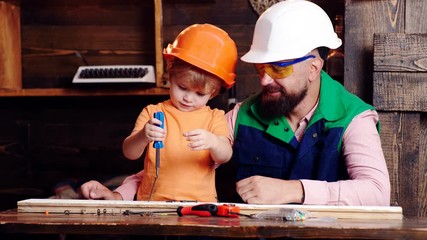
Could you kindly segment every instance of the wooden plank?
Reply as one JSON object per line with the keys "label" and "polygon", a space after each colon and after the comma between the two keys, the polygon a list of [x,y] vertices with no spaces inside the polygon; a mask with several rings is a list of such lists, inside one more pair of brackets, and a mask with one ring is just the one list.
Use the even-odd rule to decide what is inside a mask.
{"label": "wooden plank", "polygon": [[374,78],[374,95],[373,104],[378,110],[401,111],[414,111],[427,112],[427,73],[420,73],[376,72],[373,74]]}
{"label": "wooden plank", "polygon": [[21,0],[22,21],[22,25],[30,26],[45,25],[72,26],[82,26],[86,25],[101,26],[139,26],[142,28],[147,28],[154,29],[154,4],[152,1],[130,0],[101,0],[75,0],[71,1],[67,0],[57,0],[53,1],[39,0]]}
{"label": "wooden plank", "polygon": [[[187,26],[196,23],[211,23],[217,25],[249,25],[253,28],[255,23],[258,18],[258,16],[247,1],[214,0],[209,3],[201,3],[198,1],[184,1],[181,3],[173,0],[171,5],[170,1],[163,1],[164,9],[164,25],[167,27],[176,25],[178,23]],[[249,39],[252,40],[253,29],[251,31],[246,33]]]}
{"label": "wooden plank", "polygon": [[427,216],[427,114],[421,114],[420,118],[420,133],[419,156],[420,160],[419,169],[419,179],[420,183],[419,188],[419,196],[420,202],[418,205],[418,216]]}
{"label": "wooden plank", "polygon": [[388,71],[423,72],[427,72],[427,34],[415,34],[394,33],[390,34],[374,34],[374,71]]}
{"label": "wooden plank", "polygon": [[420,132],[423,128],[425,133],[425,127],[420,124],[420,113],[390,112],[384,112],[380,111],[381,134],[381,138],[384,155],[387,162],[392,189],[391,190],[391,205],[400,205],[404,210],[405,216],[421,216],[418,210],[420,205],[425,207],[427,199],[424,197],[426,184],[425,169],[425,156],[420,155]]}
{"label": "wooden plank", "polygon": [[362,1],[356,0],[346,0],[345,23],[345,53],[344,85],[349,91],[354,93],[359,96],[364,100],[368,102],[372,102],[372,91],[373,87],[372,83],[373,49],[373,34],[380,32],[404,32],[405,25],[404,18],[405,0],[384,0],[380,1],[374,0],[366,0]]}
{"label": "wooden plank", "polygon": [[[25,70],[25,75],[23,81],[23,88],[45,88],[58,87],[56,88],[72,87],[72,79],[79,66],[84,65],[82,59],[76,56],[74,50],[57,50],[51,49],[49,50],[37,50],[32,51],[31,55],[24,55],[22,61],[22,65]],[[154,55],[144,54],[143,52],[135,51],[83,51],[82,53],[91,65],[138,65],[141,63],[145,63],[145,65],[154,65]]]}
{"label": "wooden plank", "polygon": [[427,1],[423,0],[408,0],[406,1],[405,28],[405,33],[426,33],[427,31]]}
{"label": "wooden plank", "polygon": [[154,23],[155,21],[155,57],[156,61],[155,65],[156,77],[156,86],[160,87],[163,86],[167,85],[167,83],[163,78],[164,69],[163,58],[163,12],[162,1],[160,0],[154,0],[154,4],[155,4],[154,10],[155,14],[154,13],[155,18]]}
{"label": "wooden plank", "polygon": [[53,49],[67,49],[90,50],[142,50],[154,52],[154,43],[153,32],[149,29],[144,29],[138,26],[94,26],[90,25],[82,26],[58,26],[52,25],[30,26],[22,25],[22,43],[23,49],[28,48]]}
{"label": "wooden plank", "polygon": [[[179,206],[192,206],[203,203],[185,202],[127,201],[91,200],[69,199],[28,199],[17,202],[18,212],[39,212],[43,213],[47,211],[48,213],[89,214],[122,214],[125,210],[144,212],[160,211],[165,210],[174,210]],[[391,207],[365,206],[331,206],[309,205],[265,205],[243,204],[233,204],[233,205],[238,206],[242,214],[254,214],[276,209],[295,209],[308,212],[309,217],[326,217],[350,219],[403,219],[402,208],[397,206]],[[232,204],[230,203],[214,203],[219,205],[226,204]]]}
{"label": "wooden plank", "polygon": [[169,96],[169,89],[156,87],[157,88],[137,88],[133,87],[131,88],[127,88],[119,89],[115,88],[103,89],[95,89],[59,88],[39,88],[31,89],[9,90],[0,90],[0,98],[5,97],[41,97],[48,96],[52,97],[89,96],[93,97],[98,96],[157,96],[164,97]]}
{"label": "wooden plank", "polygon": [[0,1],[0,88],[7,89],[19,89],[22,87],[21,74],[21,58],[20,23],[20,6],[9,2]]}

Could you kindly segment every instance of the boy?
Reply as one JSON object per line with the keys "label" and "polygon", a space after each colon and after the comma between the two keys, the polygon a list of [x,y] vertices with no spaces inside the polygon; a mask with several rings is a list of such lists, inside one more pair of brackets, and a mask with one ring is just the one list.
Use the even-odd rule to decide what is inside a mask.
{"label": "boy", "polygon": [[[170,99],[164,102],[144,108],[137,120],[133,132],[123,141],[123,153],[128,159],[137,160],[147,150],[144,161],[144,171],[140,172],[142,180],[137,190],[137,200],[154,200],[158,201],[175,200],[191,200],[205,202],[217,201],[215,186],[215,166],[226,162],[231,158],[232,148],[228,138],[228,126],[222,110],[211,109],[206,105],[208,101],[219,94],[221,86],[229,88],[233,85],[235,76],[234,71],[237,60],[237,49],[233,40],[221,29],[209,24],[196,24],[187,28],[178,35],[173,44],[169,45],[164,51],[170,82]],[[97,198],[96,193],[99,183],[91,181],[82,185],[81,190],[84,198]],[[156,180],[155,151],[152,145],[152,141],[163,141],[164,147],[160,151],[161,158],[159,174]],[[158,127],[161,123],[158,119],[153,118],[154,112],[164,112],[165,129]],[[109,199],[124,199],[119,193],[111,191]]]}

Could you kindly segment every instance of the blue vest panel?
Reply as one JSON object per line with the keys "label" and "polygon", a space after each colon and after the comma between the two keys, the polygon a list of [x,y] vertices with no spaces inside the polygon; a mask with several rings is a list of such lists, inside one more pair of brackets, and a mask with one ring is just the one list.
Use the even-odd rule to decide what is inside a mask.
{"label": "blue vest panel", "polygon": [[324,121],[320,120],[310,126],[306,131],[300,144],[295,137],[288,143],[279,140],[266,134],[258,129],[247,126],[240,125],[235,141],[232,161],[237,164],[237,181],[251,176],[258,175],[282,179],[308,179],[330,181],[335,181],[348,178],[346,167],[340,153],[337,148],[338,143],[342,135],[343,128],[333,128],[325,130]]}

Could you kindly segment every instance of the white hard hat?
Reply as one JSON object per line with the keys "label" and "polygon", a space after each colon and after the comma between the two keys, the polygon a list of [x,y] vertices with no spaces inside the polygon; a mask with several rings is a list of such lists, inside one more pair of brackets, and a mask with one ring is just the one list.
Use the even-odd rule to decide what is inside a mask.
{"label": "white hard hat", "polygon": [[250,50],[241,59],[246,62],[251,63],[265,63],[297,58],[303,57],[311,51],[319,47],[327,47],[331,49],[335,49],[341,46],[342,42],[334,31],[332,23],[329,17],[324,10],[317,5],[309,1],[303,0],[288,0],[275,4],[265,11],[259,18],[256,24],[253,37],[253,41]]}

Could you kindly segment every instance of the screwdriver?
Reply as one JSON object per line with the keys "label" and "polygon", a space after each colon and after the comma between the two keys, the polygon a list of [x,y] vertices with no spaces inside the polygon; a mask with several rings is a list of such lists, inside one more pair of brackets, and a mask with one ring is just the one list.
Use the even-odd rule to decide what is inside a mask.
{"label": "screwdriver", "polygon": [[[153,146],[156,150],[156,163],[155,161],[156,173],[155,177],[150,193],[148,199],[149,202],[154,189],[154,187],[156,182],[159,174],[160,162],[160,149],[163,148],[163,142],[161,141],[154,141]],[[158,126],[164,129],[164,116],[163,112],[155,112],[153,117],[161,121],[161,124],[159,125]]]}
{"label": "screwdriver", "polygon": [[205,217],[213,216],[232,217],[239,217],[238,213],[240,213],[240,209],[238,206],[225,204],[224,205],[208,204],[199,204],[199,205],[184,207],[178,207],[177,212],[179,216],[189,215],[193,215]]}
{"label": "screwdriver", "polygon": [[[156,150],[156,176],[157,178],[160,166],[160,149],[163,148],[163,142],[161,141],[154,141],[153,146]],[[155,118],[161,121],[161,125],[158,126],[164,129],[164,116],[163,112],[157,112],[155,113],[154,114],[154,118]]]}
{"label": "screwdriver", "polygon": [[217,216],[226,217],[240,217],[240,208],[237,206],[225,204],[224,205],[208,204],[199,204],[199,205],[183,207],[182,206],[178,207],[176,211],[172,210],[156,211],[134,212],[127,210],[124,213],[125,215],[136,214],[147,216],[158,213],[177,213],[181,217],[187,215],[193,215],[203,217]]}

